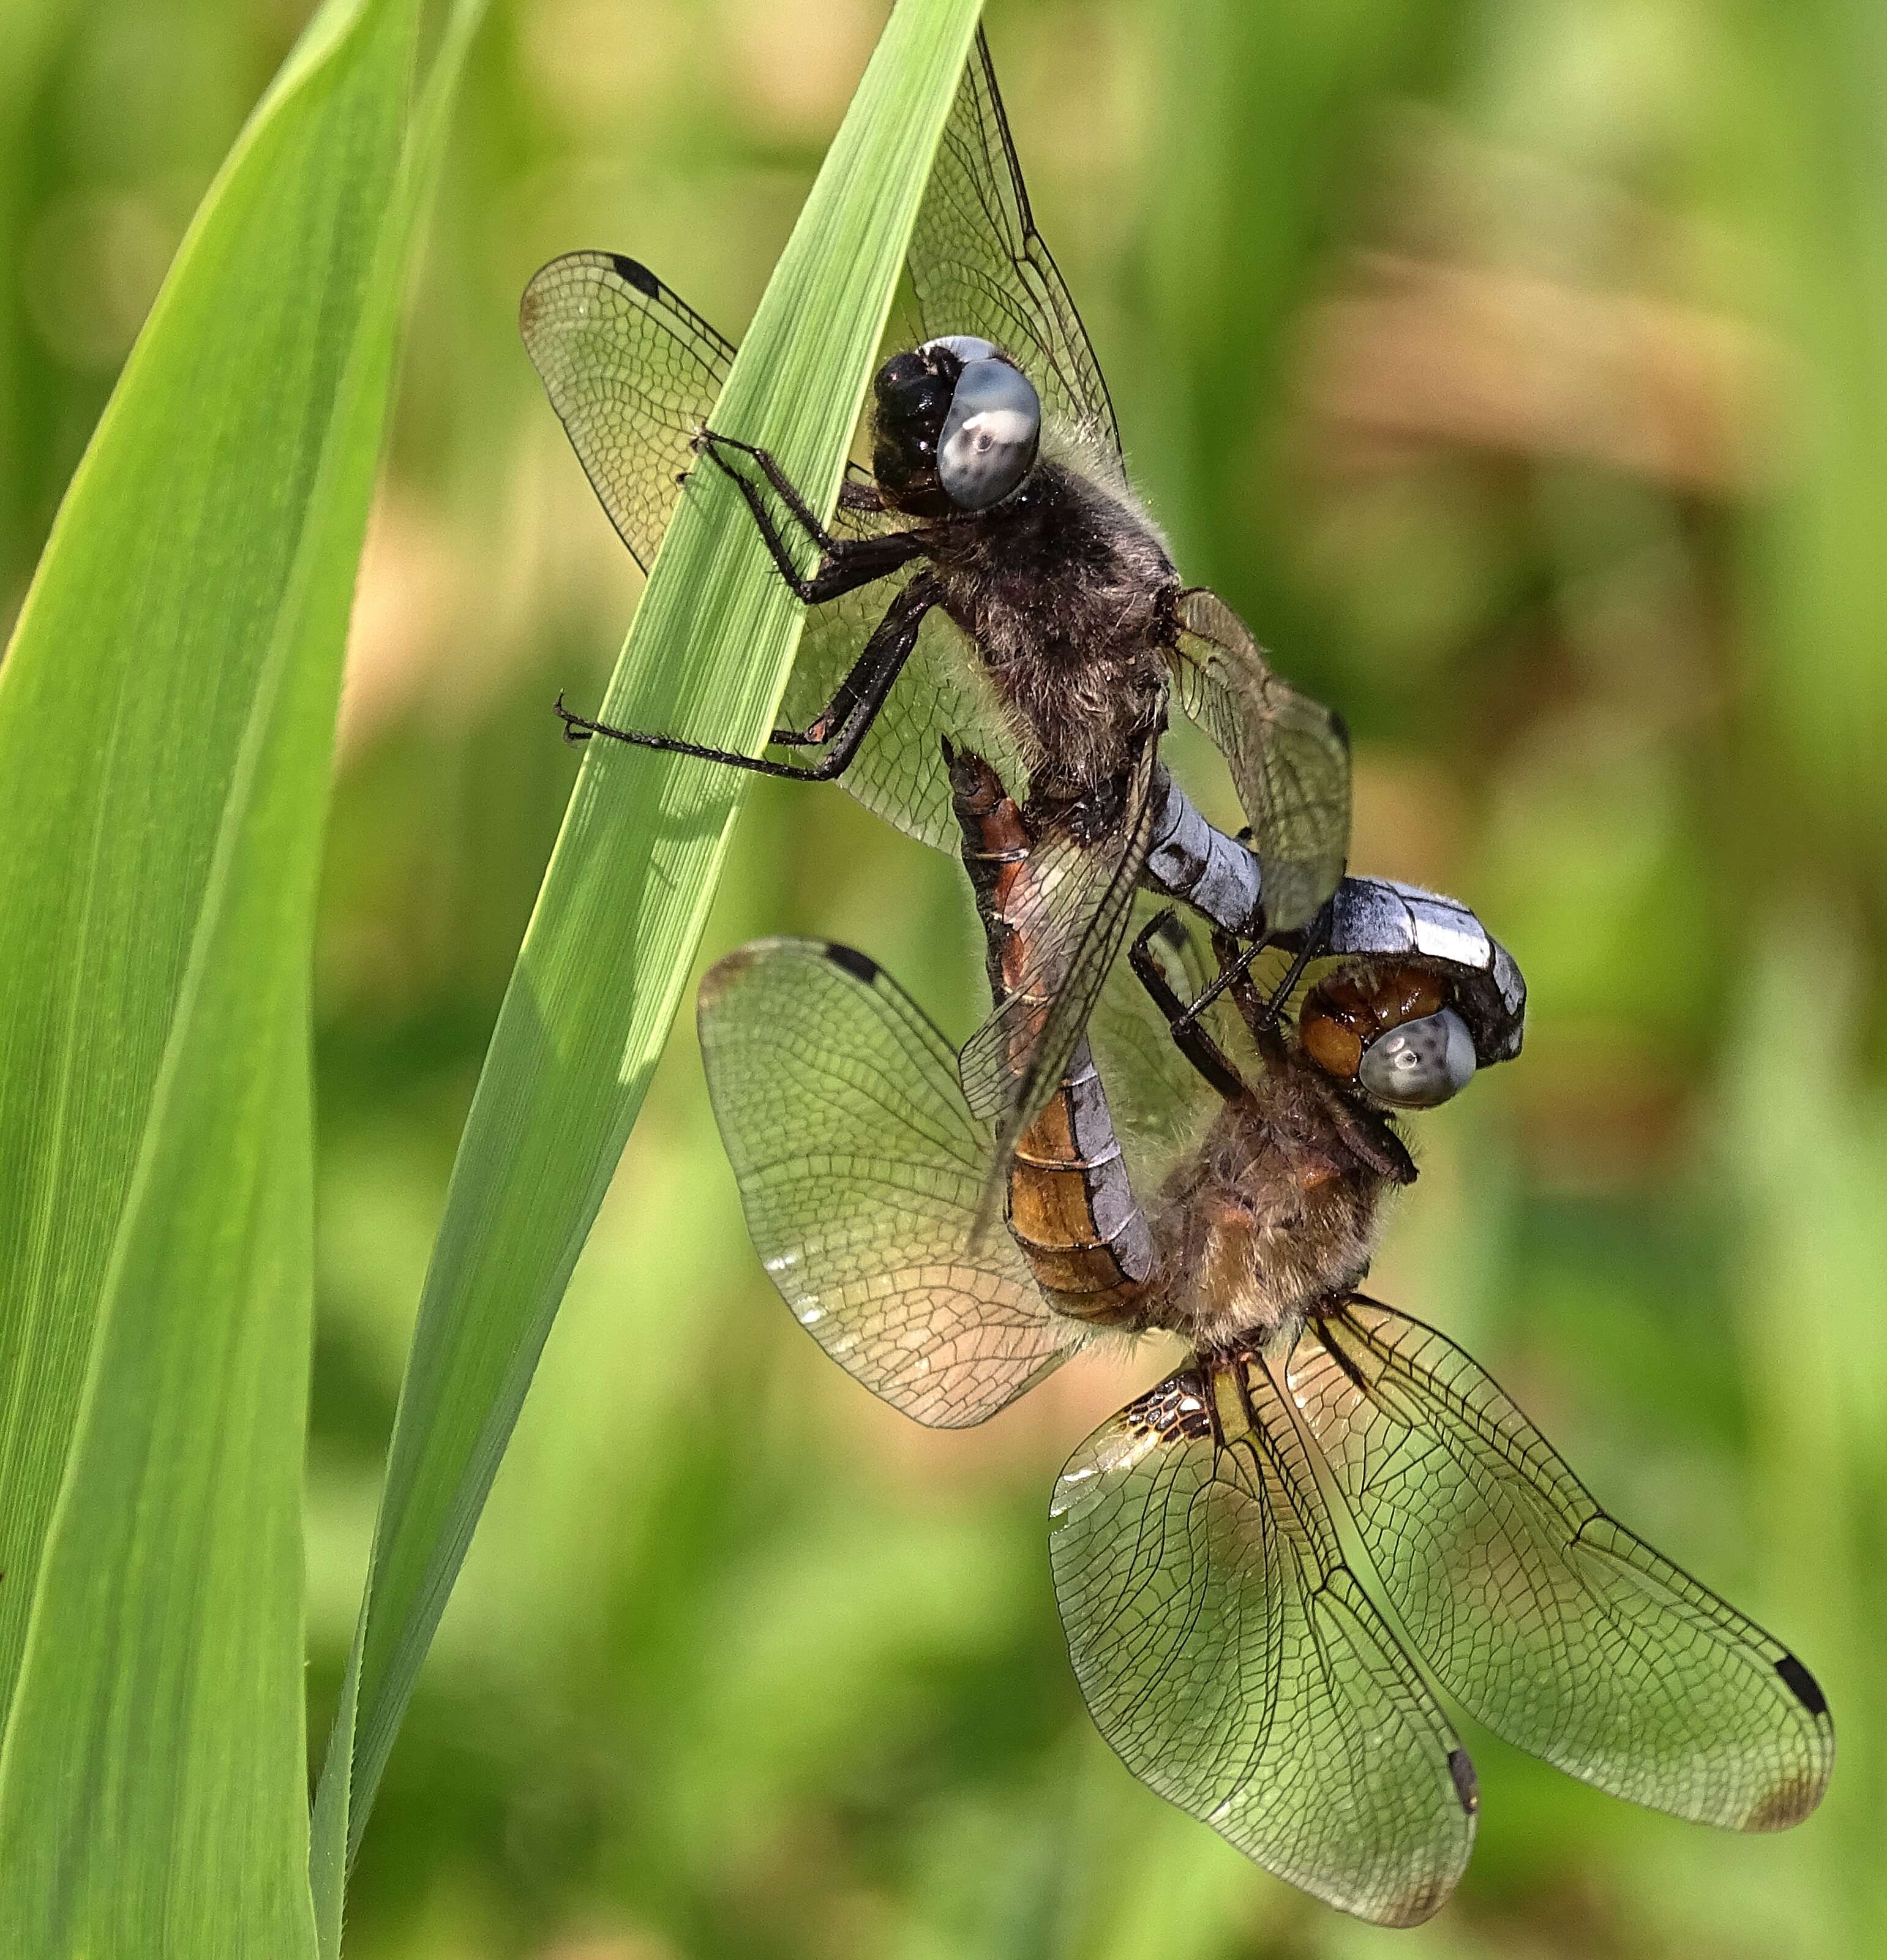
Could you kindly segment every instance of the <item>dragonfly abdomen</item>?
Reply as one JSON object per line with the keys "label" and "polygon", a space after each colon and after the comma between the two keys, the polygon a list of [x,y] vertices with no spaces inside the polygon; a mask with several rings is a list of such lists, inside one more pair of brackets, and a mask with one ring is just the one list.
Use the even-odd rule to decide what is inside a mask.
{"label": "dragonfly abdomen", "polygon": [[[1084,1037],[1078,1042],[1050,1099],[1019,1139],[1010,1164],[1005,1214],[1011,1233],[1039,1285],[1058,1312],[1099,1324],[1140,1325],[1139,1307],[1157,1264],[1151,1230],[1133,1191],[1105,1091]],[[982,758],[959,751],[951,759],[956,811],[963,831],[963,854],[986,934],[990,983],[998,1002],[1015,998],[1035,963],[1033,937],[1045,918],[1042,893],[1031,876],[1031,839],[1020,809]],[[1015,1064],[1021,1068],[1049,1001],[1043,994],[1037,1013],[1017,1017]]]}
{"label": "dragonfly abdomen", "polygon": [[1058,1312],[1096,1324],[1139,1325],[1141,1303],[1155,1272],[1156,1252],[1150,1226],[1132,1189],[1106,1096],[1084,1038],[1078,1045],[1055,1094],[1018,1141],[1009,1172],[1007,1217],[1010,1232],[1039,1285]]}
{"label": "dragonfly abdomen", "polygon": [[1154,793],[1158,805],[1146,867],[1147,880],[1165,893],[1189,904],[1217,926],[1236,935],[1252,936],[1263,930],[1265,921],[1259,861],[1251,849],[1212,826],[1163,766],[1158,769]]}

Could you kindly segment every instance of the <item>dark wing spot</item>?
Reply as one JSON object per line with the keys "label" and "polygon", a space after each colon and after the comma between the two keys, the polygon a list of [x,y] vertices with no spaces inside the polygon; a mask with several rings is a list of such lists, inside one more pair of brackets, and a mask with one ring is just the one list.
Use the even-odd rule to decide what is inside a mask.
{"label": "dark wing spot", "polygon": [[660,282],[651,272],[641,262],[624,255],[611,254],[612,262],[618,275],[632,287],[650,297],[657,296],[660,290]]}
{"label": "dark wing spot", "polygon": [[1790,1828],[1803,1821],[1815,1809],[1820,1799],[1825,1784],[1820,1778],[1799,1774],[1786,1779],[1745,1818],[1740,1828],[1751,1832],[1769,1832]]}
{"label": "dark wing spot", "polygon": [[1777,1673],[1812,1715],[1819,1717],[1827,1713],[1827,1702],[1815,1678],[1794,1656],[1785,1653],[1775,1664]]}
{"label": "dark wing spot", "polygon": [[875,984],[881,971],[877,963],[859,951],[838,943],[826,942],[823,950],[826,959],[867,985]]}
{"label": "dark wing spot", "polygon": [[1447,1898],[1449,1888],[1433,1877],[1420,1879],[1411,1892],[1386,1909],[1379,1922],[1389,1928],[1412,1927],[1431,1918]]}
{"label": "dark wing spot", "polygon": [[1351,749],[1351,739],[1346,721],[1341,713],[1333,708],[1328,711],[1329,721],[1332,731],[1347,755]]}
{"label": "dark wing spot", "polygon": [[1477,1776],[1465,1748],[1458,1747],[1449,1754],[1449,1767],[1456,1793],[1464,1812],[1471,1815],[1477,1813],[1479,1803]]}

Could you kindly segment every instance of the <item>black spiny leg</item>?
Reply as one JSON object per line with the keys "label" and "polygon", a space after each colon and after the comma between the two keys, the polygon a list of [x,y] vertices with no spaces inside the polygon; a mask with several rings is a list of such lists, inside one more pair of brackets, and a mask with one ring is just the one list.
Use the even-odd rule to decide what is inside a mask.
{"label": "black spiny leg", "polygon": [[1242,948],[1236,937],[1214,927],[1211,937],[1214,956],[1234,1003],[1247,1026],[1255,1031],[1271,1025],[1274,1019],[1273,1003],[1262,995],[1252,978],[1249,968],[1263,940]]}
{"label": "black spiny leg", "polygon": [[[803,603],[816,604],[841,597],[899,568],[924,549],[920,531],[896,530],[854,539],[835,537],[820,521],[769,451],[704,429],[696,444],[735,485],[741,495],[782,578]],[[810,574],[801,572],[759,486],[723,453],[729,449],[753,460],[791,515],[821,554],[819,563]]]}
{"label": "black spiny leg", "polygon": [[1264,1036],[1274,1029],[1305,969],[1328,943],[1333,902],[1328,900],[1307,929],[1282,983],[1268,998],[1260,998],[1249,978],[1249,969],[1257,958],[1274,943],[1274,934],[1261,933],[1233,954],[1233,942],[1221,934],[1214,934],[1214,945],[1221,963],[1220,973],[1185,1011],[1186,1024],[1189,1026],[1224,993],[1231,989],[1255,1035]]}
{"label": "black spiny leg", "polygon": [[829,554],[842,542],[828,531],[770,450],[705,428],[695,440],[695,448],[708,454],[730,475],[739,474],[720,452],[728,449],[745,456],[756,463],[791,514],[823,553]]}
{"label": "black spiny leg", "polygon": [[558,700],[557,711],[565,724],[565,739],[574,744],[599,736],[666,752],[681,754],[773,777],[797,781],[829,781],[840,775],[856,753],[914,646],[924,617],[940,595],[930,574],[920,572],[901,589],[826,707],[806,731],[786,731],[774,738],[807,746],[832,735],[834,745],[818,763],[810,767],[780,763],[664,736],[621,729],[577,716]]}
{"label": "black spiny leg", "polygon": [[[1335,902],[1328,899],[1305,931],[1303,941],[1283,978],[1262,1009],[1259,1017],[1250,1022],[1255,1032],[1276,1026],[1309,964],[1329,943]],[[1249,956],[1240,967],[1249,988]]]}
{"label": "black spiny leg", "polygon": [[1176,1046],[1195,1069],[1223,1097],[1232,1101],[1247,1094],[1246,1087],[1237,1070],[1197,1019],[1201,1002],[1189,1009],[1172,988],[1151,947],[1155,935],[1166,936],[1177,928],[1177,915],[1169,908],[1159,913],[1137,937],[1129,951],[1130,966],[1166,1020]]}

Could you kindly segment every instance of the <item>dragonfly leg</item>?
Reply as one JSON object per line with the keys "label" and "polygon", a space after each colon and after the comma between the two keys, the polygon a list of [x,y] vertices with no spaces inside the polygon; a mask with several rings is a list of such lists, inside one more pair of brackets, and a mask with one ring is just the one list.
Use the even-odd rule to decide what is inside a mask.
{"label": "dragonfly leg", "polygon": [[558,696],[556,711],[565,724],[565,740],[575,744],[598,736],[666,752],[678,753],[768,776],[797,781],[829,781],[840,775],[854,756],[915,645],[924,616],[940,597],[934,580],[920,574],[901,590],[825,709],[805,730],[782,730],[773,738],[790,746],[813,746],[831,734],[833,746],[817,763],[807,766],[776,762],[664,735],[625,730],[574,714]]}
{"label": "dragonfly leg", "polygon": [[1157,915],[1133,942],[1129,951],[1129,964],[1166,1020],[1176,1046],[1203,1078],[1228,1100],[1236,1099],[1248,1093],[1242,1077],[1214,1039],[1198,1022],[1198,1003],[1189,1009],[1173,990],[1153,950],[1154,938],[1169,934],[1177,928],[1177,915],[1169,908]]}
{"label": "dragonfly leg", "polygon": [[1252,1005],[1247,1007],[1246,995],[1239,996],[1239,1004],[1255,1032],[1275,1027],[1309,964],[1329,943],[1334,901],[1327,901],[1305,932],[1303,940],[1283,978],[1267,1001],[1261,1002],[1248,975],[1251,954],[1246,954],[1239,968]]}
{"label": "dragonfly leg", "polygon": [[[924,549],[918,532],[896,530],[857,539],[835,538],[824,529],[768,453],[730,438],[704,432],[700,444],[711,459],[738,488],[781,576],[803,603],[815,605],[845,595],[901,568]],[[822,552],[819,561],[810,574],[800,571],[781,528],[767,504],[759,485],[721,453],[726,447],[756,457],[788,508]]]}
{"label": "dragonfly leg", "polygon": [[842,542],[827,530],[771,451],[704,427],[695,444],[730,474],[739,474],[720,453],[724,448],[746,456],[756,465],[791,514],[823,553],[830,554]]}
{"label": "dragonfly leg", "polygon": [[857,753],[916,643],[924,617],[942,597],[934,578],[921,572],[905,584],[867,640],[851,672],[841,682],[826,705],[804,730],[783,730],[787,746],[809,746],[829,738],[833,744],[818,767],[829,778],[839,775]]}
{"label": "dragonfly leg", "polygon": [[829,773],[822,765],[808,768],[779,763],[668,736],[619,728],[610,724],[579,716],[566,707],[560,692],[555,710],[565,724],[564,740],[574,746],[600,737],[664,752],[679,754],[762,775],[792,780],[826,781]]}
{"label": "dragonfly leg", "polygon": [[1274,1002],[1261,994],[1249,972],[1252,962],[1259,948],[1257,943],[1243,947],[1234,936],[1215,928],[1212,934],[1213,949],[1222,975],[1227,975],[1227,987],[1243,1018],[1254,1029],[1270,1025],[1274,1017]]}
{"label": "dragonfly leg", "polygon": [[[1184,1029],[1193,1028],[1203,1013],[1228,989],[1235,989],[1234,999],[1242,1001],[1246,994],[1253,992],[1249,983],[1249,970],[1252,963],[1272,942],[1269,933],[1260,933],[1227,961],[1220,947],[1221,968],[1218,975],[1189,1006],[1181,1009],[1181,1020],[1173,1026],[1176,1040]],[[1215,934],[1215,947],[1220,947],[1219,937]]]}

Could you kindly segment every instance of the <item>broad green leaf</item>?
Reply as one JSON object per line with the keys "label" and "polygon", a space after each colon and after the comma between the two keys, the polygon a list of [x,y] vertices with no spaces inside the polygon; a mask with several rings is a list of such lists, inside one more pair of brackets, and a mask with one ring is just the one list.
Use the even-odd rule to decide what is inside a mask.
{"label": "broad green leaf", "polygon": [[0,978],[0,1240],[14,1251],[0,1309],[1,1682],[8,1705],[0,1782],[0,1951],[28,1956],[312,1954],[302,1677],[301,1503],[312,1263],[308,985],[313,904],[341,654],[390,390],[409,186],[402,146],[418,11],[413,0],[336,0],[317,17],[208,193],[66,499],[0,678],[0,805],[12,847],[0,862],[0,908],[14,937]]}
{"label": "broad green leaf", "polygon": [[[598,742],[589,749],[495,1033],[457,1163],[403,1387],[369,1584],[345,1690],[358,1695],[358,1736],[353,1757],[352,1837],[357,1841],[400,1719],[568,1278],[620,1155],[680,998],[746,778],[701,764]],[[902,0],[893,14],[743,342],[715,415],[720,426],[772,448],[816,504],[829,511],[909,235],[975,22],[979,0]],[[713,471],[696,471],[662,547],[603,708],[606,719],[651,728],[690,727],[756,752],[779,702],[803,616],[772,567],[737,498]],[[339,1736],[324,1771],[322,1807],[348,1756]]]}

